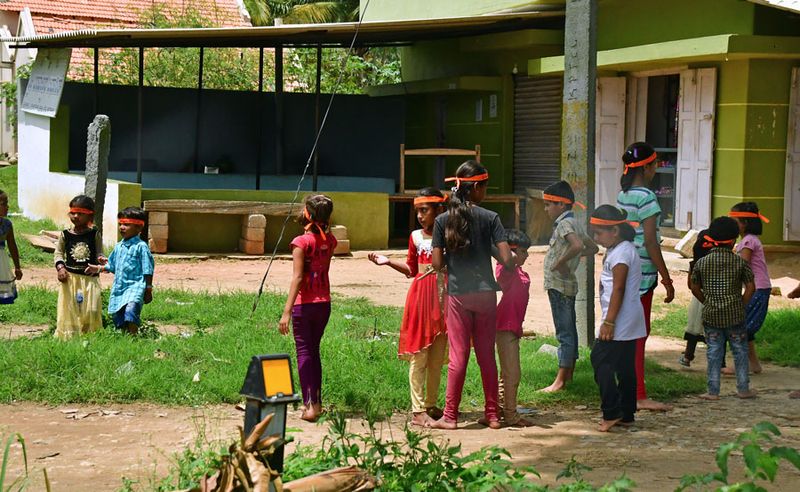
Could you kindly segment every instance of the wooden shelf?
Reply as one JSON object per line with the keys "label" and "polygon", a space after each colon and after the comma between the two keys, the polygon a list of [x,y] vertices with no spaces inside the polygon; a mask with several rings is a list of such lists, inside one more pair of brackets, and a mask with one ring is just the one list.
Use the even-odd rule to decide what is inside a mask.
{"label": "wooden shelf", "polygon": [[402,194],[414,191],[406,189],[405,184],[405,160],[406,156],[429,156],[436,157],[459,156],[468,156],[473,157],[479,163],[481,154],[480,145],[475,145],[474,149],[434,148],[412,149],[406,149],[405,144],[400,144],[400,172],[399,193]]}

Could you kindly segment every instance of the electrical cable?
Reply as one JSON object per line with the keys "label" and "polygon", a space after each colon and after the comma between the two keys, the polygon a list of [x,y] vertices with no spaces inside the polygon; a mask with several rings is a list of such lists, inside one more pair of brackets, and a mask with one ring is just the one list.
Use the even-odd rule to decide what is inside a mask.
{"label": "electrical cable", "polygon": [[263,293],[263,289],[271,268],[284,235],[289,220],[292,216],[293,207],[297,202],[301,188],[313,159],[315,153],[322,133],[324,129],[334,99],[337,94],[344,75],[347,61],[351,55],[367,10],[370,0],[366,0],[365,4],[355,28],[355,31],[346,55],[343,59],[341,65],[341,69],[330,96],[327,107],[316,135],[315,140],[304,168],[299,180],[287,214],[272,252],[265,272],[263,276],[255,299],[252,307],[251,316],[255,313],[260,299]]}

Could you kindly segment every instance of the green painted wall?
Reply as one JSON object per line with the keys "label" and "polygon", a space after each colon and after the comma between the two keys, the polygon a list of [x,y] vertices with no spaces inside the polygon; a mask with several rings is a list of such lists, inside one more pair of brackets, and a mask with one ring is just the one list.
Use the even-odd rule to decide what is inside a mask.
{"label": "green painted wall", "polygon": [[[334,200],[333,223],[347,226],[352,249],[384,249],[388,242],[388,195],[377,193],[360,193],[332,192],[326,194]],[[230,252],[237,249],[241,226],[239,216],[200,214],[170,214],[169,251],[198,252]],[[141,195],[141,200],[172,199],[204,199],[285,202],[290,202],[295,193],[284,191],[219,190],[180,190],[144,189]],[[270,251],[274,248],[284,218],[267,217],[266,247]],[[298,224],[290,220],[282,245],[287,245],[292,238],[302,232]]]}
{"label": "green painted wall", "polygon": [[51,118],[50,123],[50,157],[49,168],[51,172],[56,172],[67,173],[69,170],[69,122],[70,108],[64,105],[60,105],[55,118]]}
{"label": "green painted wall", "polygon": [[772,220],[764,226],[763,242],[771,244],[782,243],[782,233],[784,194],[784,178],[786,158],[788,108],[792,67],[799,63],[783,60],[760,60],[756,59],[725,62],[720,64],[718,76],[716,143],[713,186],[713,215],[725,215],[733,204],[743,201],[756,201],[763,214]]}
{"label": "green painted wall", "polygon": [[365,20],[403,20],[466,16],[483,14],[502,11],[507,9],[522,8],[533,6],[564,6],[564,0],[445,0],[370,0],[365,12],[367,0],[360,0],[360,11],[364,14]]}

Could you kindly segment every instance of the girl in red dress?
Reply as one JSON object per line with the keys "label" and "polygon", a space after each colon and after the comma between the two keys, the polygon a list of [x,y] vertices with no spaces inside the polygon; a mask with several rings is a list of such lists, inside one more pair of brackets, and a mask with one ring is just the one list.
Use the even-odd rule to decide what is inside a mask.
{"label": "girl in red dress", "polygon": [[413,425],[426,426],[443,415],[437,405],[442,366],[446,358],[447,340],[443,310],[445,286],[445,274],[432,271],[431,260],[431,245],[434,220],[442,211],[445,198],[437,188],[423,188],[413,202],[421,228],[412,232],[409,241],[408,255],[405,263],[389,259],[375,253],[369,253],[368,258],[378,265],[387,265],[410,278],[414,278],[408,292],[400,332],[398,347],[399,357],[410,362],[409,375]]}

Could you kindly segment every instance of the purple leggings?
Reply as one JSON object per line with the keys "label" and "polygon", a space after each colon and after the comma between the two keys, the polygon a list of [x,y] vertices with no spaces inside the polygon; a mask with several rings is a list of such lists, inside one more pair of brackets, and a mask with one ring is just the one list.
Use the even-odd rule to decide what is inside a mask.
{"label": "purple leggings", "polygon": [[292,309],[292,315],[293,333],[296,344],[298,369],[304,404],[321,403],[321,393],[322,371],[320,353],[320,342],[330,316],[331,308],[330,301],[321,303],[311,303],[294,305]]}

